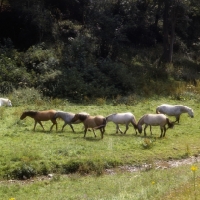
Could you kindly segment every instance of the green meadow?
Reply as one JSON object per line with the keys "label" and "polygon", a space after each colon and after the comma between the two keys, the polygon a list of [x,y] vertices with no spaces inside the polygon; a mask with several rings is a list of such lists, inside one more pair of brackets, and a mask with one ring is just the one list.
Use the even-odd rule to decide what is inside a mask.
{"label": "green meadow", "polygon": [[[26,102],[21,102],[16,99],[11,99],[14,107],[0,107],[0,143],[1,147],[0,162],[0,193],[1,199],[29,200],[44,199],[52,200],[57,199],[125,199],[140,199],[144,200],[151,199],[196,199],[200,198],[200,187],[199,170],[200,166],[198,162],[191,163],[177,167],[162,169],[157,169],[154,164],[158,161],[176,161],[194,156],[198,157],[200,150],[199,141],[200,137],[199,110],[199,98],[183,98],[180,100],[171,97],[165,98],[156,96],[151,98],[141,98],[137,97],[133,98],[127,103],[97,99],[91,103],[75,104],[65,100],[56,99],[54,100],[35,100],[29,104]],[[92,132],[88,131],[85,138],[83,138],[83,124],[74,124],[75,134],[67,124],[63,132],[60,131],[64,122],[60,119],[57,120],[59,129],[56,133],[55,126],[51,132],[49,130],[51,125],[50,121],[42,122],[46,131],[43,131],[41,126],[37,124],[35,133],[33,130],[34,122],[32,118],[28,117],[23,120],[19,120],[21,113],[26,110],[42,110],[51,109],[60,110],[77,113],[83,111],[90,113],[90,115],[102,115],[106,116],[112,113],[121,112],[132,112],[138,121],[143,114],[150,113],[155,113],[156,107],[163,103],[187,105],[194,110],[194,118],[190,118],[187,114],[182,114],[180,120],[180,124],[176,124],[173,129],[168,129],[165,138],[159,138],[160,134],[160,127],[152,127],[153,136],[151,135],[148,127],[146,139],[143,133],[136,135],[133,126],[130,125],[126,135],[120,134],[116,134],[115,124],[110,121],[107,125],[103,140],[101,139],[99,130],[96,130],[97,137],[95,138]],[[136,171],[121,170],[122,166],[136,166],[140,169]],[[150,165],[145,171],[139,168],[144,164]],[[126,127],[121,125],[120,127],[123,131]],[[53,174],[51,178],[47,178],[49,174]],[[175,117],[168,117],[173,121]]]}

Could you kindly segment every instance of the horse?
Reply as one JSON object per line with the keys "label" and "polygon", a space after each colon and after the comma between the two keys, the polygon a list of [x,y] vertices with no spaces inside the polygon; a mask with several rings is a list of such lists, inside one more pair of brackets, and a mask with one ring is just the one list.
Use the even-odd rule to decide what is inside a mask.
{"label": "horse", "polygon": [[180,105],[175,105],[163,104],[159,106],[156,109],[156,113],[160,113],[165,114],[169,116],[175,116],[176,118],[177,119],[173,122],[178,122],[179,124],[180,116],[183,113],[188,113],[191,118],[195,117],[194,116],[194,114],[193,109],[190,108],[186,106]]}
{"label": "horse", "polygon": [[100,115],[94,116],[87,115],[81,114],[75,114],[75,115],[71,122],[73,122],[71,123],[78,121],[76,120],[81,120],[79,121],[83,122],[85,130],[84,131],[84,139],[86,135],[86,133],[88,128],[92,128],[95,138],[96,136],[95,129],[100,129],[101,135],[101,139],[103,139],[103,135],[105,131],[106,122],[106,118],[105,117]]}
{"label": "horse", "polygon": [[121,113],[111,114],[106,117],[106,121],[109,122],[111,121],[116,124],[116,132],[117,134],[119,130],[121,134],[123,133],[119,127],[118,123],[119,124],[126,124],[126,130],[124,132],[125,135],[126,133],[129,128],[130,127],[128,127],[130,123],[132,124],[135,130],[137,136],[137,125],[135,116],[130,112],[126,112],[128,113]]}
{"label": "horse", "polygon": [[[64,121],[64,125],[62,127],[62,132],[64,128],[68,123],[71,128],[73,132],[75,132],[73,127],[72,124],[71,120],[74,118],[75,114],[75,113],[60,111],[56,111],[55,118],[58,119],[56,118],[60,118]],[[85,112],[82,112],[78,114],[82,114],[88,116],[89,114]],[[82,122],[79,120],[75,121],[77,122],[73,122],[73,124],[77,124]]]}
{"label": "horse", "polygon": [[39,123],[43,129],[44,131],[44,128],[41,122],[42,121],[46,121],[51,120],[51,121],[53,124],[50,129],[50,132],[55,124],[56,126],[56,132],[57,130],[57,122],[55,117],[56,111],[57,110],[51,110],[39,111],[35,111],[31,110],[29,111],[24,111],[21,116],[20,119],[21,120],[22,120],[28,116],[34,119],[35,120],[34,129],[33,129],[35,132],[35,128],[37,124],[38,123]]}
{"label": "horse", "polygon": [[0,106],[6,105],[7,106],[12,107],[12,104],[10,100],[6,98],[0,98]]}
{"label": "horse", "polygon": [[167,130],[165,126],[167,123],[168,127],[169,128],[173,128],[174,124],[175,123],[170,122],[169,118],[167,117],[163,114],[146,114],[142,116],[139,120],[137,124],[137,126],[139,133],[142,133],[142,125],[145,124],[144,131],[144,136],[146,136],[146,128],[147,128],[149,124],[150,126],[150,130],[152,135],[151,126],[160,126],[161,132],[160,138],[161,137],[165,137],[166,130]]}

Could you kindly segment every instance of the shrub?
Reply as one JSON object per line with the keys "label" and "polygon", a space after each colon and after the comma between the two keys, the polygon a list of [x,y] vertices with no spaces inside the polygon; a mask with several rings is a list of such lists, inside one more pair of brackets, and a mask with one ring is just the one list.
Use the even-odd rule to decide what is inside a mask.
{"label": "shrub", "polygon": [[26,164],[22,164],[22,165],[17,168],[18,169],[12,170],[14,171],[10,174],[12,174],[11,176],[14,178],[22,180],[31,178],[32,177],[36,175],[36,172],[34,168],[33,167]]}

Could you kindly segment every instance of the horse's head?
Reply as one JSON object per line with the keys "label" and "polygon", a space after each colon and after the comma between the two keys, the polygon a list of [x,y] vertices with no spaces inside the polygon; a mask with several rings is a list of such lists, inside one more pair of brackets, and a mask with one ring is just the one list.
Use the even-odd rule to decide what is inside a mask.
{"label": "horse's head", "polygon": [[194,114],[193,109],[189,108],[188,111],[189,116],[192,118],[194,117]]}
{"label": "horse's head", "polygon": [[12,104],[11,102],[8,98],[7,102],[7,106],[10,106],[11,108]]}
{"label": "horse's head", "polygon": [[140,134],[142,133],[142,126],[141,125],[137,125],[137,128]]}
{"label": "horse's head", "polygon": [[27,111],[23,112],[20,118],[20,120],[22,120],[27,116],[26,112]]}
{"label": "horse's head", "polygon": [[76,115],[72,118],[71,122],[73,123],[79,120],[82,121],[83,121],[90,115],[80,114],[74,114]]}
{"label": "horse's head", "polygon": [[28,116],[34,118],[37,113],[37,111],[24,111],[21,116],[20,119],[22,120],[26,117]]}

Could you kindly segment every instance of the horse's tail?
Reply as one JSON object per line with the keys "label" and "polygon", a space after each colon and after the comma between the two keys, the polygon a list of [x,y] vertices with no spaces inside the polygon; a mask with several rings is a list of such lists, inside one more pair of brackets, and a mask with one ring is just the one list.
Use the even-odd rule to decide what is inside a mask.
{"label": "horse's tail", "polygon": [[166,118],[167,124],[168,124],[168,128],[173,128],[174,124],[173,122],[170,122],[169,118]]}
{"label": "horse's tail", "polygon": [[103,121],[102,125],[100,125],[96,127],[92,128],[95,129],[99,129],[105,127],[107,122],[105,117],[103,120]]}

